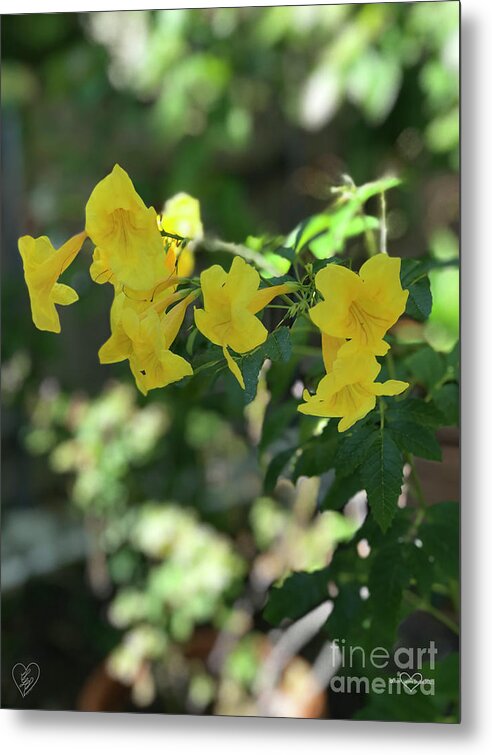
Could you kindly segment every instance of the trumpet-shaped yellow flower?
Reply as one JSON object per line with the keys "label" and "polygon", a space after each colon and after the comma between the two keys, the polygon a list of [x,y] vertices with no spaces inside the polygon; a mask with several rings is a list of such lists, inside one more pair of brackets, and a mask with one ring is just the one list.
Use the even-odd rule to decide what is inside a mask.
{"label": "trumpet-shaped yellow flower", "polygon": [[358,275],[344,267],[337,265],[328,265],[316,274],[316,286],[325,299],[310,310],[310,318],[325,335],[339,339],[351,339],[356,346],[369,349],[373,354],[384,355],[388,348],[382,339],[388,330],[404,312],[409,291],[403,291],[400,280],[400,258],[392,258],[385,254],[378,254],[371,258],[362,266]]}
{"label": "trumpet-shaped yellow flower", "polygon": [[47,236],[36,238],[29,236],[22,236],[17,243],[23,261],[24,273],[30,299],[33,322],[38,329],[59,333],[61,329],[59,316],[55,305],[68,305],[78,300],[78,295],[74,289],[64,284],[57,283],[59,276],[66,270],[80,250],[87,234],[83,232],[71,238],[56,251]]}
{"label": "trumpet-shaped yellow flower", "polygon": [[[152,389],[165,386],[193,373],[191,365],[183,358],[171,352],[170,348],[175,339],[183,320],[188,306],[197,294],[193,293],[183,298],[183,292],[175,292],[155,303],[131,300],[122,292],[116,295],[111,311],[111,326],[112,334],[99,351],[100,363],[113,363],[128,359],[139,390],[145,395]],[[171,310],[167,310],[178,298],[182,298]]]}
{"label": "trumpet-shaped yellow flower", "polygon": [[256,270],[245,262],[241,257],[235,256],[228,274],[219,265],[215,265],[202,272],[200,279],[204,305],[204,309],[195,309],[195,323],[202,334],[213,343],[222,347],[229,368],[244,389],[244,383],[240,370],[228,351],[228,347],[241,354],[250,351],[264,342],[269,332],[255,315],[277,296],[290,290],[289,284],[283,284],[259,290],[260,277]]}
{"label": "trumpet-shaped yellow flower", "polygon": [[363,347],[353,340],[349,340],[334,337],[322,332],[321,336],[322,344],[322,354],[324,366],[327,373],[331,371],[336,360],[340,358],[353,355],[359,353],[365,353],[371,355],[377,354],[381,356],[386,354],[389,350],[390,346],[386,341],[382,341],[376,348]]}
{"label": "trumpet-shaped yellow flower", "polygon": [[305,403],[300,405],[298,409],[301,413],[326,418],[341,417],[338,427],[339,432],[343,432],[365,416],[374,408],[376,401],[376,396],[391,396],[400,394],[408,387],[408,383],[397,380],[388,380],[383,383],[376,383],[375,380],[381,368],[375,357],[366,352],[360,352],[339,358],[334,362],[332,371],[320,380],[316,393],[312,397],[306,389],[303,395]]}
{"label": "trumpet-shaped yellow flower", "polygon": [[[158,224],[161,232],[175,234],[191,241],[197,241],[203,237],[203,227],[200,214],[200,205],[198,200],[185,193],[181,192],[166,201],[161,215],[158,219]],[[193,243],[189,243],[183,246],[172,240],[167,255],[174,255],[176,262],[176,272],[179,277],[188,277],[192,274],[194,267],[194,258]]]}
{"label": "trumpet-shaped yellow flower", "polygon": [[165,258],[162,239],[157,224],[157,214],[154,208],[148,208],[137,193],[129,176],[119,165],[115,165],[111,173],[99,182],[94,189],[86,205],[86,231],[96,246],[91,276],[98,282],[110,280],[137,290],[149,290],[160,280],[166,277]]}

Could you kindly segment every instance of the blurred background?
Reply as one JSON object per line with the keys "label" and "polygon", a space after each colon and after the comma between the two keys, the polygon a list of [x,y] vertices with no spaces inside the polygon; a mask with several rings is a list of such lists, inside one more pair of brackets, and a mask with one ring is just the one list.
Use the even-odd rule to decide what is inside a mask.
{"label": "blurred background", "polygon": [[[145,203],[160,209],[166,199],[181,190],[200,198],[205,231],[228,241],[244,242],[248,236],[288,234],[299,221],[325,207],[345,173],[361,184],[390,171],[403,178],[403,185],[388,195],[388,241],[391,253],[405,257],[430,255],[444,262],[458,257],[459,7],[457,1],[318,6],[2,16],[2,455],[2,705],[78,709],[250,714],[262,712],[261,697],[273,693],[259,673],[275,639],[258,617],[269,584],[290,569],[314,568],[328,548],[349,535],[350,523],[339,521],[327,531],[311,521],[317,495],[307,477],[264,498],[258,453],[269,445],[262,424],[268,399],[263,393],[244,414],[241,399],[230,383],[209,395],[206,381],[154,392],[143,402],[124,365],[99,366],[96,352],[109,334],[110,287],[91,284],[87,259],[77,259],[66,281],[79,292],[81,302],[63,312],[61,336],[39,332],[33,327],[16,239],[22,234],[48,235],[56,246],[83,228],[85,204],[94,185],[118,162],[128,171]],[[310,694],[313,645],[277,673],[278,714],[349,717],[353,709],[336,710],[323,695]],[[435,308],[423,337],[437,350],[448,352],[458,335],[458,269],[452,265],[430,273]],[[17,661],[39,663],[42,679],[24,703],[11,683],[10,669]],[[287,386],[283,412],[276,416],[277,427],[288,427],[296,408]]]}

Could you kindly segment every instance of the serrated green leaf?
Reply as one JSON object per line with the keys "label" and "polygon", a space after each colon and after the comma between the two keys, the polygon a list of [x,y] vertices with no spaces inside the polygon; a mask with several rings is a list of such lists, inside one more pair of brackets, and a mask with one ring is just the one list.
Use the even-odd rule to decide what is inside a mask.
{"label": "serrated green leaf", "polygon": [[329,567],[318,571],[309,573],[302,572],[294,573],[288,577],[281,586],[271,588],[267,603],[262,616],[272,625],[278,625],[283,619],[290,619],[294,620],[303,616],[316,606],[328,599],[328,581]]}
{"label": "serrated green leaf", "polygon": [[369,506],[374,517],[383,531],[388,529],[397,511],[397,503],[401,493],[403,462],[401,453],[397,445],[388,433],[381,429],[376,435],[369,448],[360,468],[361,481],[367,493]]}
{"label": "serrated green leaf", "polygon": [[408,288],[408,298],[405,313],[411,318],[418,321],[425,321],[431,314],[433,302],[429,278],[425,277]]}
{"label": "serrated green leaf", "polygon": [[427,427],[410,422],[400,421],[393,421],[392,423],[388,423],[389,431],[394,439],[402,450],[412,453],[419,457],[434,461],[442,461],[442,450],[436,438],[433,430]]}
{"label": "serrated green leaf", "polygon": [[385,418],[390,422],[410,422],[429,427],[436,428],[443,425],[444,421],[444,417],[441,411],[431,402],[416,398],[411,397],[401,401],[390,403],[385,413]]}
{"label": "serrated green leaf", "polygon": [[338,448],[335,455],[334,465],[341,476],[346,477],[352,473],[363,461],[367,453],[376,432],[374,425],[369,423],[365,424],[357,423],[354,427],[342,434],[338,444]]}
{"label": "serrated green leaf", "polygon": [[408,298],[405,313],[410,317],[418,321],[423,321],[427,319],[431,313],[432,309],[432,297],[430,283],[427,274],[427,266],[419,260],[403,259],[401,265],[400,277],[402,288],[408,290]]}

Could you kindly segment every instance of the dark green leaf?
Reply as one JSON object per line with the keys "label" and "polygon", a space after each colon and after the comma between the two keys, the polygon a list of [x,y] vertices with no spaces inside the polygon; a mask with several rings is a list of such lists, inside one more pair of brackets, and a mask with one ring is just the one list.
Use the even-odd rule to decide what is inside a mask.
{"label": "dark green leaf", "polygon": [[345,478],[349,475],[362,463],[375,436],[376,431],[374,425],[370,423],[358,423],[350,429],[342,434],[338,444],[338,448],[335,457],[335,466],[339,474]]}
{"label": "dark green leaf", "polygon": [[378,632],[382,632],[386,638],[392,640],[396,633],[400,608],[402,601],[403,591],[408,585],[410,576],[403,555],[402,547],[399,543],[395,542],[382,547],[376,554],[372,562],[369,578],[370,608],[373,615],[373,627]]}
{"label": "dark green leaf", "polygon": [[243,357],[241,364],[241,369],[245,383],[245,402],[248,403],[254,399],[256,395],[258,382],[258,376],[265,359],[269,358],[273,361],[288,361],[291,355],[291,345],[289,331],[287,327],[281,327],[270,334],[265,342],[253,352]]}
{"label": "dark green leaf", "polygon": [[268,406],[263,423],[262,437],[260,443],[260,450],[264,450],[283,433],[290,424],[294,417],[298,416],[297,409],[297,402],[288,399],[279,405],[272,406],[272,403]]}
{"label": "dark green leaf", "polygon": [[430,315],[432,308],[432,296],[426,266],[421,261],[409,259],[403,259],[401,265],[400,276],[402,287],[409,291],[406,309],[406,314],[413,319],[420,321],[426,320]]}
{"label": "dark green leaf", "polygon": [[362,616],[367,610],[367,601],[363,601],[360,595],[360,585],[355,582],[351,582],[347,584],[342,584],[338,586],[339,593],[334,600],[333,609],[324,627],[324,631],[332,641],[345,639],[349,636],[357,639],[362,627]]}
{"label": "dark green leaf", "polygon": [[443,574],[455,580],[459,579],[459,505],[455,502],[443,502],[429,507],[426,513],[425,521],[420,527],[418,536],[422,541],[424,551],[433,559],[436,566]]}
{"label": "dark green leaf", "polygon": [[331,431],[329,435],[315,437],[305,446],[296,461],[293,474],[293,481],[297,480],[301,476],[311,477],[320,475],[332,468],[333,468],[338,441],[336,434],[336,428],[330,426]]}
{"label": "dark green leaf", "polygon": [[391,423],[396,422],[410,422],[428,427],[435,428],[443,425],[444,421],[444,417],[439,409],[431,402],[416,398],[409,397],[402,401],[394,402],[390,403],[386,411],[385,416],[386,420]]}
{"label": "dark green leaf", "polygon": [[422,458],[437,461],[442,461],[442,452],[433,430],[427,427],[410,422],[400,421],[394,421],[389,426],[391,435],[402,450],[412,453]]}
{"label": "dark green leaf", "polygon": [[275,487],[279,476],[282,472],[297,450],[295,447],[286,449],[280,452],[272,458],[267,469],[264,482],[264,487],[265,493],[271,493]]}
{"label": "dark green leaf", "polygon": [[270,591],[267,604],[263,612],[264,619],[273,625],[277,625],[286,618],[294,620],[303,616],[322,602],[328,599],[328,579],[329,567],[318,571],[309,573],[300,572],[291,574],[279,587],[274,586]]}
{"label": "dark green leaf", "polygon": [[457,383],[451,382],[442,386],[432,393],[434,401],[443,416],[443,425],[450,426],[454,426],[459,424],[459,413],[460,409],[459,402],[460,397],[459,392],[459,387]]}
{"label": "dark green leaf", "polygon": [[342,477],[337,474],[336,475],[327,493],[320,504],[320,510],[339,510],[359,491],[364,488],[357,472],[353,472],[350,476]]}
{"label": "dark green leaf", "polygon": [[366,491],[371,512],[383,531],[387,530],[396,513],[398,499],[401,493],[403,461],[401,453],[395,442],[386,431],[380,430],[376,435],[369,448],[360,468],[361,480]]}

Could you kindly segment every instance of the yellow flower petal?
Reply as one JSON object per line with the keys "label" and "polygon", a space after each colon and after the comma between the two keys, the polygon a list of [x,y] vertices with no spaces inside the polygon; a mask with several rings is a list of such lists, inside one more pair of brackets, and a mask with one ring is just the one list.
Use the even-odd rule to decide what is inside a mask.
{"label": "yellow flower petal", "polygon": [[334,363],[331,372],[321,379],[315,394],[311,396],[305,392],[303,396],[305,403],[300,405],[298,409],[301,413],[326,418],[337,417],[341,418],[337,428],[342,433],[365,416],[375,407],[377,395],[395,395],[405,390],[407,384],[400,381],[391,380],[381,384],[374,382],[381,368],[375,358],[366,352],[356,353],[346,356],[340,357],[340,352],[344,350],[346,346],[342,346]]}
{"label": "yellow flower petal", "polygon": [[165,258],[162,239],[158,229],[155,209],[147,208],[137,193],[129,176],[119,165],[115,165],[112,172],[96,185],[87,203],[86,210],[86,231],[96,246],[99,247],[117,281],[136,290],[150,289],[155,282],[165,277]]}
{"label": "yellow flower petal", "polygon": [[347,344],[346,340],[342,338],[337,338],[323,333],[321,334],[322,344],[322,354],[324,366],[327,373],[331,371],[334,363],[337,357],[338,352],[342,345]]}
{"label": "yellow flower petal", "polygon": [[170,384],[178,381],[185,377],[193,374],[193,370],[190,363],[180,356],[175,354],[168,350],[163,349],[157,352],[153,352],[145,359],[139,359],[138,354],[130,360],[130,365],[133,373],[136,379],[137,386],[145,396],[149,390],[165,387]]}
{"label": "yellow flower petal", "polygon": [[30,236],[21,237],[18,242],[18,246],[23,262],[24,274],[29,293],[33,322],[39,329],[57,333],[61,330],[59,317],[56,309],[55,304],[69,304],[75,302],[78,297],[73,289],[57,283],[59,276],[66,270],[80,250],[86,237],[85,231],[72,237],[56,251],[47,237],[34,238]]}
{"label": "yellow flower petal", "polygon": [[223,353],[230,371],[235,377],[243,390],[245,389],[244,379],[239,367],[229,352],[225,345],[223,348]]}
{"label": "yellow flower petal", "polygon": [[360,276],[340,266],[330,264],[316,275],[316,286],[325,299],[310,310],[310,317],[321,331],[332,337],[351,339],[355,345],[378,354],[383,354],[387,348],[382,341],[388,329],[394,325],[405,309],[408,292],[402,290],[399,274],[400,268],[400,260],[380,253],[361,266]]}
{"label": "yellow flower petal", "polygon": [[76,291],[71,287],[64,284],[56,283],[53,288],[53,301],[55,304],[67,306],[79,300],[79,297]]}
{"label": "yellow flower petal", "polygon": [[292,284],[286,283],[278,285],[264,288],[258,291],[253,297],[247,309],[253,314],[255,314],[263,309],[276,297],[287,293],[293,289]]}
{"label": "yellow flower petal", "polygon": [[239,353],[244,353],[255,348],[266,340],[268,332],[261,322],[251,311],[252,303],[257,295],[260,279],[258,273],[240,257],[235,257],[228,274],[217,264],[202,273],[200,279],[204,305],[204,309],[195,309],[195,322],[200,332],[213,343],[222,346],[229,346]]}
{"label": "yellow flower petal", "polygon": [[391,396],[398,395],[402,393],[409,387],[409,383],[404,381],[394,380],[388,380],[382,383],[376,383],[372,384],[370,389],[375,395],[382,396]]}

